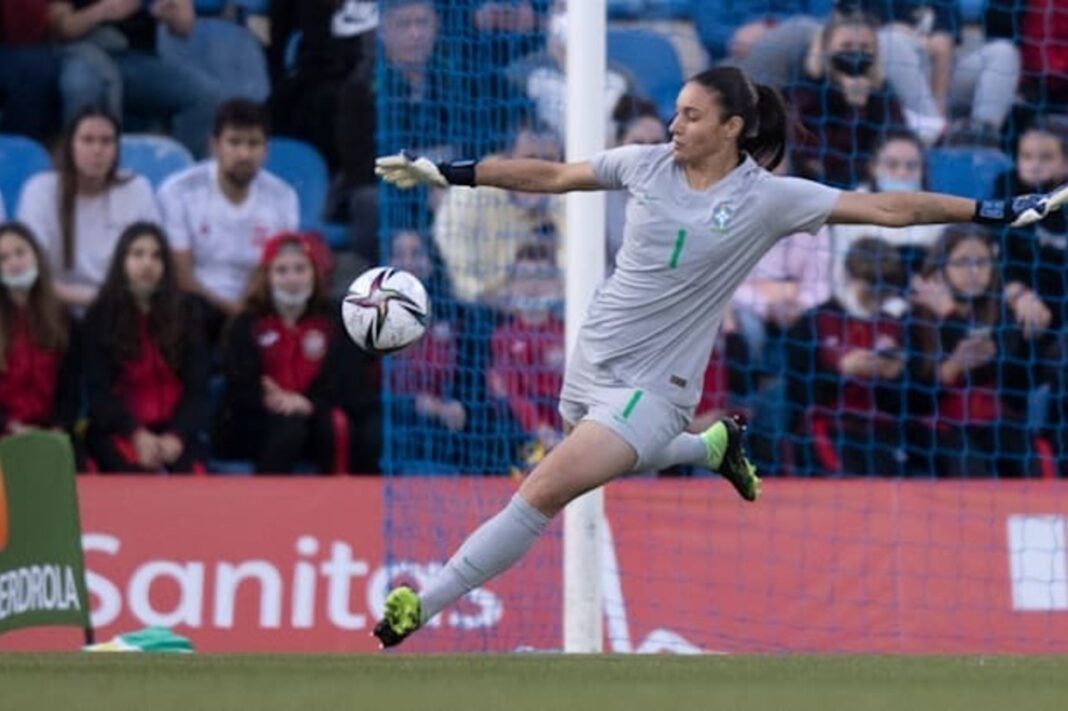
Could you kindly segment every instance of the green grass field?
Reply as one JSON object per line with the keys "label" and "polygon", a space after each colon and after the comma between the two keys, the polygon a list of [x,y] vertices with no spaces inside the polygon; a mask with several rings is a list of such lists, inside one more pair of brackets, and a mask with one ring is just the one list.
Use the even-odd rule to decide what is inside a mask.
{"label": "green grass field", "polygon": [[0,654],[0,708],[21,711],[38,709],[84,711],[247,709],[251,711],[343,709],[378,709],[539,710],[577,709],[649,710],[653,709],[808,710],[899,710],[1026,711],[1068,708],[1068,658],[1004,657],[991,658],[834,656],[568,657],[553,655],[509,656],[250,656],[199,655],[186,657],[154,655]]}

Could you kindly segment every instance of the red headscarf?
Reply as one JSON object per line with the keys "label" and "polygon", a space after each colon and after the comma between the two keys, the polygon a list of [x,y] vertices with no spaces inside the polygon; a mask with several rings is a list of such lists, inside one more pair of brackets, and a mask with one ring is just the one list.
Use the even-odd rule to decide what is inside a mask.
{"label": "red headscarf", "polygon": [[273,262],[281,248],[287,246],[297,247],[307,255],[311,262],[318,278],[327,279],[331,275],[334,265],[332,253],[321,236],[315,232],[282,232],[272,236],[264,245],[260,264],[266,269]]}

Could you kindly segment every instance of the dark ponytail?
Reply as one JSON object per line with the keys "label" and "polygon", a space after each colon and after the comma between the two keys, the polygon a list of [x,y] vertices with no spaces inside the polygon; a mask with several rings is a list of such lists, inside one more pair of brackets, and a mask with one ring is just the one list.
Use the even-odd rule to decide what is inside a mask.
{"label": "dark ponytail", "polygon": [[777,90],[769,86],[752,82],[738,67],[720,66],[699,73],[690,79],[717,95],[724,121],[738,115],[744,122],[744,131],[738,142],[739,149],[750,154],[757,163],[768,170],[772,170],[780,164],[785,155],[787,135],[787,112],[782,98]]}

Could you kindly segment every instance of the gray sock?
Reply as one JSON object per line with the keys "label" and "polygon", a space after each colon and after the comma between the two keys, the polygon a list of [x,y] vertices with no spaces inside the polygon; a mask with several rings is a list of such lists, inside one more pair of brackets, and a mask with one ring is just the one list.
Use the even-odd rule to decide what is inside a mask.
{"label": "gray sock", "polygon": [[677,465],[687,465],[703,468],[707,466],[708,452],[703,440],[697,435],[683,432],[677,436],[660,450],[652,454],[647,461],[641,463],[643,470],[652,471],[659,471]]}
{"label": "gray sock", "polygon": [[551,520],[516,494],[512,498],[506,507],[484,523],[469,536],[443,568],[420,593],[421,613],[421,624],[425,624],[428,620],[475,588],[502,573],[523,557]]}

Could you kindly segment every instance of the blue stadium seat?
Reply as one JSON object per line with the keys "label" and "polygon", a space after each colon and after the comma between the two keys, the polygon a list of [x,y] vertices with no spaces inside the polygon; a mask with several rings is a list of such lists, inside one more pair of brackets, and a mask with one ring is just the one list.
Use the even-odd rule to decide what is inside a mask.
{"label": "blue stadium seat", "polygon": [[175,140],[166,136],[147,134],[124,134],[121,139],[120,152],[120,163],[121,167],[134,173],[146,177],[155,189],[171,175],[194,165],[194,159],[187,149]]}
{"label": "blue stadium seat", "polygon": [[270,83],[264,49],[250,30],[228,19],[200,17],[196,21],[189,37],[179,37],[162,28],[159,33],[159,50],[162,55],[200,70],[221,86],[224,98],[245,98],[259,102],[265,102],[270,93]]}
{"label": "blue stadium seat", "polygon": [[215,15],[219,15],[226,9],[227,0],[194,0],[194,7],[196,14],[200,16]]}
{"label": "blue stadium seat", "polygon": [[23,185],[34,174],[52,169],[52,165],[49,155],[43,147],[32,139],[18,135],[0,134],[0,196],[4,201],[9,218],[15,214]]}
{"label": "blue stadium seat", "polygon": [[927,162],[928,183],[931,190],[976,199],[988,197],[991,193],[997,176],[1013,167],[1013,160],[1002,151],[992,148],[961,148],[934,149],[928,151]]}
{"label": "blue stadium seat", "polygon": [[607,10],[610,19],[638,19],[642,20],[657,19],[689,19],[692,15],[693,0],[608,0]]}
{"label": "blue stadium seat", "polygon": [[960,7],[962,18],[965,23],[970,23],[979,24],[983,22],[983,18],[986,8],[987,0],[961,0]]}
{"label": "blue stadium seat", "polygon": [[673,45],[667,38],[656,32],[645,30],[609,30],[607,37],[607,55],[609,60],[627,69],[634,80],[637,89],[656,103],[662,117],[666,119],[673,115],[676,96],[684,80],[681,64]]}
{"label": "blue stadium seat", "polygon": [[269,15],[271,3],[270,0],[233,0],[238,12],[247,15]]}
{"label": "blue stadium seat", "polygon": [[348,230],[342,225],[328,223],[322,218],[329,192],[329,173],[325,161],[315,148],[307,143],[293,138],[275,137],[270,139],[266,169],[287,182],[299,194],[301,229],[320,231],[334,250],[349,247]]}
{"label": "blue stadium seat", "polygon": [[727,56],[729,52],[729,42],[737,29],[751,21],[772,18],[782,21],[797,14],[820,18],[827,16],[833,8],[833,0],[732,0],[728,2],[709,0],[696,0],[693,4],[693,15],[695,27],[710,56],[713,63]]}

